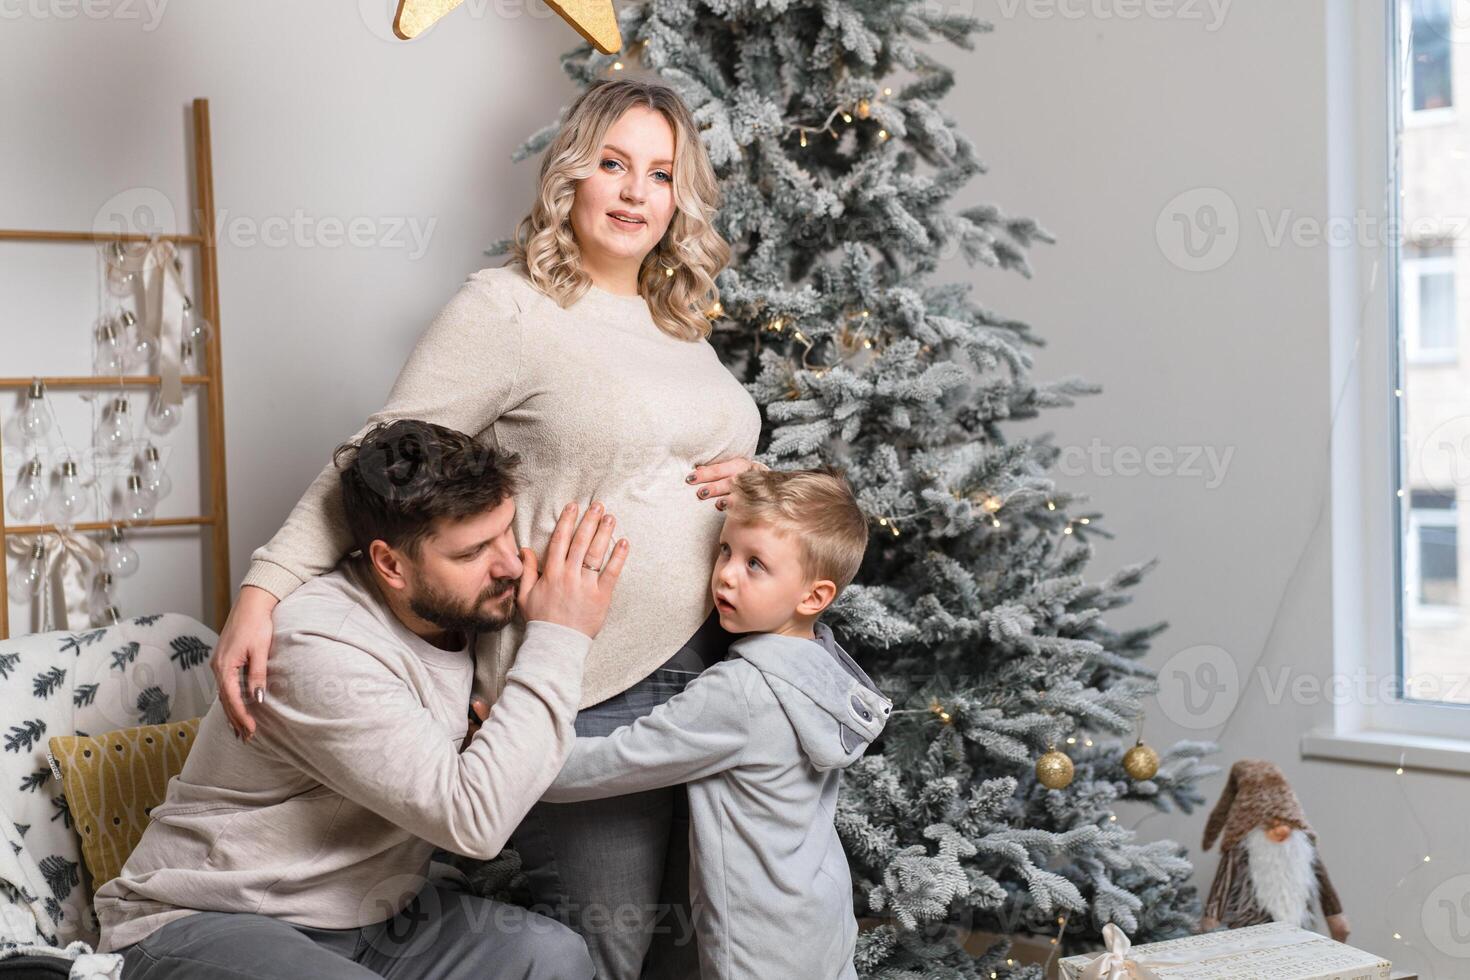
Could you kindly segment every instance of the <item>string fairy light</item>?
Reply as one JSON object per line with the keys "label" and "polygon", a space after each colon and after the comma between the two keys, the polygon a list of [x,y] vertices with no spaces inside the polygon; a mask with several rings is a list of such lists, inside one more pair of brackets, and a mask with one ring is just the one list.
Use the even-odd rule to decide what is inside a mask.
{"label": "string fairy light", "polygon": [[[821,123],[799,122],[788,124],[787,130],[799,132],[801,148],[808,147],[806,135],[807,131],[826,131],[835,139],[839,138],[839,134],[833,124],[835,119],[840,116],[846,125],[851,125],[854,120],[854,112],[860,120],[868,120],[872,117],[873,101],[883,101],[892,96],[892,87],[884,87],[879,94],[872,97],[860,97],[854,104],[842,103],[833,108]],[[889,137],[888,131],[879,129],[878,137],[879,141],[886,141]]]}

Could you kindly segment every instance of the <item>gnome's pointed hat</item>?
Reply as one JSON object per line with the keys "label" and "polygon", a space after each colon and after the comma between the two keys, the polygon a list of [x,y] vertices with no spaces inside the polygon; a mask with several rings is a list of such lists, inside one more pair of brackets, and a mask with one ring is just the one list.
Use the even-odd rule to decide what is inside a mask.
{"label": "gnome's pointed hat", "polygon": [[1283,822],[1302,830],[1316,843],[1316,833],[1307,821],[1298,799],[1279,768],[1269,761],[1249,759],[1238,761],[1232,766],[1227,784],[1205,825],[1202,849],[1209,850],[1217,836],[1221,838],[1221,853],[1228,852],[1254,828],[1276,822]]}

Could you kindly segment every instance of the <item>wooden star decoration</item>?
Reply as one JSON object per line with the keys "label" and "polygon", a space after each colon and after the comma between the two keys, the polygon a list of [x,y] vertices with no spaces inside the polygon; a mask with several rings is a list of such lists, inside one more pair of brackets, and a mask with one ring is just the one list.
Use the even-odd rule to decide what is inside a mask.
{"label": "wooden star decoration", "polygon": [[[554,10],[588,42],[605,55],[621,51],[622,43],[612,0],[544,0]],[[412,40],[434,25],[437,21],[458,6],[464,0],[399,0],[393,26],[394,34],[405,40]]]}

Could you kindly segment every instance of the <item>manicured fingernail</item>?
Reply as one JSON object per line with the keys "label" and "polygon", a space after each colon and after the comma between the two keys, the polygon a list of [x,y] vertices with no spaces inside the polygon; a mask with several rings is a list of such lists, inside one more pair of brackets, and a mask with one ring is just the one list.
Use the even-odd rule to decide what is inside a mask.
{"label": "manicured fingernail", "polygon": [[698,497],[702,498],[706,497],[708,492],[708,488],[701,488],[698,492]]}
{"label": "manicured fingernail", "polygon": [[255,688],[254,694],[257,703],[263,703],[264,699],[264,688],[259,686]]}
{"label": "manicured fingernail", "polygon": [[686,483],[693,483],[696,478],[696,474],[692,472],[686,476]]}

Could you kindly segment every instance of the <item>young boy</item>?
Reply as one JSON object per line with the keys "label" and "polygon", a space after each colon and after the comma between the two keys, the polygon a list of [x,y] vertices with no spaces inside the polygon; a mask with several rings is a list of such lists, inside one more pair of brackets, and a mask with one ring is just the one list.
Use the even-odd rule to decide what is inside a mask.
{"label": "young boy", "polygon": [[833,824],[842,769],[856,760],[883,728],[892,706],[817,618],[858,572],[868,540],[868,523],[843,479],[822,472],[752,470],[735,479],[710,585],[722,627],[740,635],[726,658],[694,679],[677,695],[645,716],[605,737],[580,738],[544,799],[554,802],[581,801],[687,783],[692,825],[691,889],[703,980],[782,978],[786,980],[856,980],[852,957],[857,932],[847,860]]}

